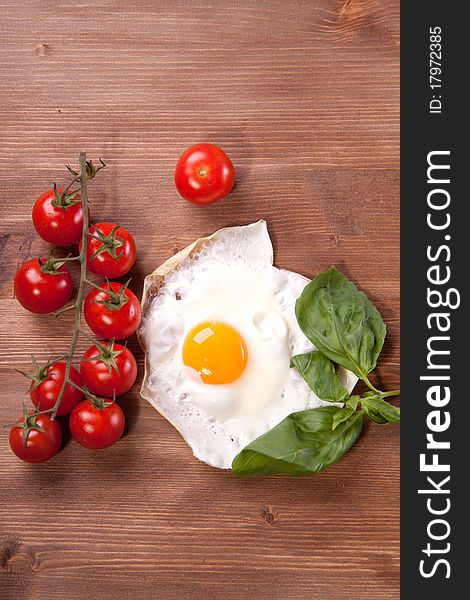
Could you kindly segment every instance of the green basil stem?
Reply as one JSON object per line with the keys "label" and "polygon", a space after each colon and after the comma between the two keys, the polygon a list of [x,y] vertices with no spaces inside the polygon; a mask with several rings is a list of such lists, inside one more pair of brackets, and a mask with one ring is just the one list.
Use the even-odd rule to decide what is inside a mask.
{"label": "green basil stem", "polygon": [[388,397],[396,396],[400,395],[400,390],[391,390],[393,391],[384,392],[380,392],[380,396],[382,399]]}
{"label": "green basil stem", "polygon": [[381,391],[374,387],[370,381],[369,380],[367,376],[366,375],[363,379],[364,382],[369,388],[371,390],[377,394],[380,395],[381,393]]}
{"label": "green basil stem", "polygon": [[395,390],[387,392],[383,392],[374,387],[372,383],[370,381],[367,376],[363,379],[364,382],[367,386],[372,391],[382,398],[387,397],[399,395],[400,391],[399,390]]}

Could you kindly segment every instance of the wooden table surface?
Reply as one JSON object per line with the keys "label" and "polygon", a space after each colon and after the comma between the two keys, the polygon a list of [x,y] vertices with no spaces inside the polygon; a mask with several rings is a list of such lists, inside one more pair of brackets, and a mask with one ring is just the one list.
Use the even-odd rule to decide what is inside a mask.
{"label": "wooden table surface", "polygon": [[[68,347],[72,320],[70,313],[55,321],[27,314],[13,298],[12,279],[20,261],[47,252],[47,245],[36,237],[29,215],[34,199],[55,180],[62,180],[64,163],[76,163],[81,148],[93,159],[103,158],[109,166],[90,186],[93,215],[100,220],[116,220],[134,233],[140,251],[131,286],[140,295],[143,277],[180,247],[221,227],[266,219],[274,242],[277,265],[311,276],[333,264],[348,274],[376,303],[390,328],[375,381],[388,390],[399,386],[399,268],[398,264],[399,128],[399,0],[199,0],[71,1],[9,0],[3,2],[0,29],[0,250],[2,255],[0,298],[0,423],[9,423],[19,415],[26,383],[12,368],[28,369],[31,352],[43,360]],[[48,465],[28,466],[10,454],[6,429],[0,434],[0,596],[1,600],[222,599],[325,599],[392,600],[399,597],[399,427],[369,424],[349,454],[330,470],[309,478],[275,477],[240,480],[197,461],[174,428],[140,397],[138,384],[121,400],[128,426],[123,440],[108,450],[89,453],[68,438],[63,450]],[[184,148],[201,140],[223,145],[235,164],[238,184],[229,199],[203,210],[179,199],[172,181],[175,162]],[[142,377],[142,354],[134,337],[129,346],[136,352]]]}

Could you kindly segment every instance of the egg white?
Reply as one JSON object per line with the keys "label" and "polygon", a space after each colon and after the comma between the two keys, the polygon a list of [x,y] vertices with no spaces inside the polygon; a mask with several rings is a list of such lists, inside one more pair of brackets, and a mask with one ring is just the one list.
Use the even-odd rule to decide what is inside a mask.
{"label": "egg white", "polygon": [[[289,367],[291,355],[311,351],[313,347],[298,327],[294,310],[295,302],[309,280],[298,274],[273,267],[272,246],[264,220],[247,226],[225,228],[172,258],[147,279],[144,297],[144,318],[138,336],[146,353],[146,372],[141,394],[179,430],[197,458],[215,467],[230,468],[233,458],[247,444],[273,427],[289,414],[295,411],[327,405],[310,390],[296,370]],[[182,363],[182,347],[187,334],[196,325],[213,320],[225,322],[236,329],[244,339],[248,350],[247,365],[241,376],[231,384],[207,385],[194,370]],[[348,390],[355,386],[356,377],[342,369],[341,377]],[[150,292],[158,279],[157,293]]]}

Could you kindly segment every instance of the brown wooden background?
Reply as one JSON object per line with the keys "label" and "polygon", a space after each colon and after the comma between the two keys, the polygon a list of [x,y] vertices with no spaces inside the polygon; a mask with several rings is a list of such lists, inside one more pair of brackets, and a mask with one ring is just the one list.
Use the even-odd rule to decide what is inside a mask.
{"label": "brown wooden background", "polygon": [[[76,163],[81,148],[93,159],[101,157],[110,165],[90,187],[95,218],[116,220],[133,231],[140,250],[132,287],[140,294],[143,277],[177,249],[220,227],[266,218],[274,241],[277,265],[311,276],[335,263],[376,301],[390,331],[375,381],[389,389],[398,385],[398,323],[399,0],[309,0],[77,1],[7,0],[0,21],[0,243],[1,258],[0,317],[0,422],[7,423],[18,417],[26,383],[12,368],[28,369],[30,352],[42,359],[67,348],[72,316],[54,322],[25,313],[13,298],[12,281],[18,262],[46,251],[47,246],[35,236],[29,213],[35,197],[63,174],[63,162]],[[138,386],[122,400],[128,423],[126,436],[113,449],[90,453],[68,440],[62,452],[49,464],[34,467],[18,462],[8,449],[7,430],[0,432],[0,598],[4,600],[225,599],[325,599],[392,600],[398,598],[399,488],[399,428],[369,425],[352,451],[337,465],[317,477],[237,480],[194,459],[177,432],[139,396]],[[182,149],[200,140],[223,145],[236,166],[237,184],[231,198],[204,210],[180,200],[172,183],[173,168]],[[142,366],[142,356],[134,339],[130,343]]]}

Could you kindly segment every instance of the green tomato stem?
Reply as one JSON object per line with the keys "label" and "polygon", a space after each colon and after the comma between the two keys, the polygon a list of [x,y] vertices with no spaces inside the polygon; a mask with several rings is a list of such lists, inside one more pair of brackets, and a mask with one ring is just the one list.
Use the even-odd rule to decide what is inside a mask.
{"label": "green tomato stem", "polygon": [[[76,307],[75,303],[57,310],[53,315],[54,317],[58,317],[61,314],[68,311],[76,308]],[[65,359],[67,356],[68,355],[65,355]]]}
{"label": "green tomato stem", "polygon": [[70,382],[70,370],[78,338],[80,333],[81,313],[84,296],[87,271],[87,266],[86,262],[88,239],[87,233],[89,226],[87,188],[87,165],[85,152],[80,152],[80,171],[77,177],[80,181],[80,200],[82,205],[83,211],[82,247],[79,255],[80,265],[80,282],[74,307],[75,309],[75,322],[72,337],[66,359],[66,364],[64,380],[56,402],[51,411],[51,420],[55,419],[58,410],[66,388]]}
{"label": "green tomato stem", "polygon": [[67,262],[76,261],[80,261],[81,258],[79,254],[78,256],[71,256],[60,258],[57,259],[57,262]]}
{"label": "green tomato stem", "polygon": [[87,390],[78,385],[71,380],[67,382],[71,385],[71,386],[75,388],[79,391],[85,396],[86,396],[87,392]]}
{"label": "green tomato stem", "polygon": [[[110,292],[109,292],[99,285],[96,284],[92,281],[88,279],[85,279],[86,283],[95,289],[99,291],[107,293],[109,295]],[[112,289],[111,292],[112,294]],[[101,285],[103,285],[102,283]]]}

